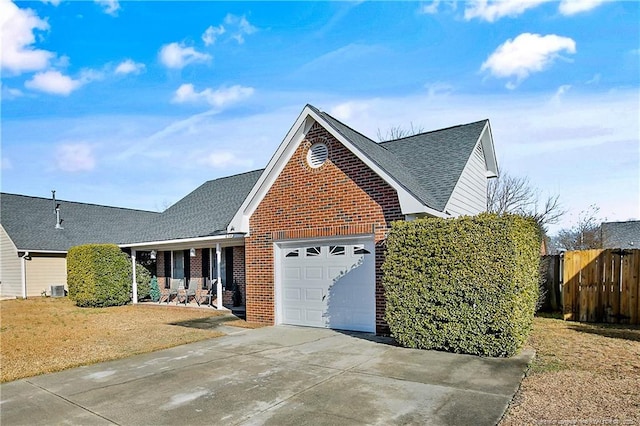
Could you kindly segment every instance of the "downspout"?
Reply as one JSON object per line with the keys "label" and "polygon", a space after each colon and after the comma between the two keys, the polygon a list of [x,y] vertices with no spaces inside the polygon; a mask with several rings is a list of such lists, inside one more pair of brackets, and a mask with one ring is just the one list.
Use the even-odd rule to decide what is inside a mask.
{"label": "downspout", "polygon": [[27,292],[26,273],[26,262],[28,255],[29,257],[29,253],[27,250],[21,257],[21,269],[22,291],[22,298],[25,299],[27,298]]}
{"label": "downspout", "polygon": [[132,249],[131,251],[132,271],[132,299],[133,304],[137,304],[138,302],[137,280],[136,279],[136,250]]}

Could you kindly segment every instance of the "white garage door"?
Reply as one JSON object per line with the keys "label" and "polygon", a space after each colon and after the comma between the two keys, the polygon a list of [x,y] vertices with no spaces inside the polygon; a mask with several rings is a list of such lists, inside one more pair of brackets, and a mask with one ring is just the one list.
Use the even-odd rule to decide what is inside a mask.
{"label": "white garage door", "polygon": [[315,241],[302,243],[284,244],[279,247],[279,269],[277,275],[279,279],[279,312],[280,322],[287,324],[371,332],[375,332],[375,248],[372,238],[355,240]]}

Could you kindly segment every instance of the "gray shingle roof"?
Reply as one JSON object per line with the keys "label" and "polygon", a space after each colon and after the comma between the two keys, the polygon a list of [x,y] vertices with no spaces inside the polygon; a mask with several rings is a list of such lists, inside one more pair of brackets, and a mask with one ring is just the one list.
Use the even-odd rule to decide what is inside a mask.
{"label": "gray shingle roof", "polygon": [[443,129],[385,142],[377,143],[342,123],[328,114],[309,105],[309,107],[326,120],[334,129],[351,142],[365,155],[394,178],[425,205],[439,211],[443,211],[478,140],[488,120]]}
{"label": "gray shingle roof", "polygon": [[603,247],[605,248],[618,249],[640,249],[640,221],[626,221],[624,222],[605,222],[601,224],[602,239]]}
{"label": "gray shingle roof", "polygon": [[156,217],[143,229],[128,238],[123,243],[147,242],[210,236],[226,233],[227,226],[257,181],[263,170],[254,171],[208,181],[180,200],[160,215]]}
{"label": "gray shingle roof", "polygon": [[428,194],[435,199],[436,204],[430,207],[443,211],[484,128],[488,120],[483,120],[477,122],[424,133],[404,138],[381,143],[382,146],[395,155]]}
{"label": "gray shingle roof", "polygon": [[[65,251],[76,245],[91,243],[114,243],[125,244],[213,236],[226,233],[226,228],[264,170],[257,170],[206,182],[161,214],[152,212],[64,201],[59,200],[64,229],[55,229],[55,217],[51,199],[1,193],[1,209],[0,222],[19,249]],[[324,119],[332,128],[425,205],[439,211],[443,211],[488,120],[430,132],[392,141],[377,143],[315,107],[307,106]]]}
{"label": "gray shingle roof", "polygon": [[0,222],[18,249],[50,251],[66,251],[73,246],[92,243],[120,243],[146,226],[153,218],[158,217],[159,213],[58,200],[63,229],[55,229],[56,219],[52,199],[4,193],[0,193]]}

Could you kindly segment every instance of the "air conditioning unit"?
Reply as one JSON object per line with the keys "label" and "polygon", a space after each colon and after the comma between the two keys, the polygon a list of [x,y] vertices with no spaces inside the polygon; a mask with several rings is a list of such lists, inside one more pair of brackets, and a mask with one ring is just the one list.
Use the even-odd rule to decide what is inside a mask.
{"label": "air conditioning unit", "polygon": [[50,293],[51,297],[63,297],[65,296],[65,292],[64,285],[51,285],[50,288]]}

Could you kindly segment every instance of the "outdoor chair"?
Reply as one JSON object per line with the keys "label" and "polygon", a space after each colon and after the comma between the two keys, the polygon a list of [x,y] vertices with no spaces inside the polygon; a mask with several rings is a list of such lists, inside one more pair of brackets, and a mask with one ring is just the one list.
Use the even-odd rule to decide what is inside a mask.
{"label": "outdoor chair", "polygon": [[203,289],[207,292],[200,292],[199,296],[195,299],[197,304],[200,306],[205,301],[207,305],[211,306],[213,302],[213,298],[214,298],[216,294],[216,290],[217,286],[216,287],[217,279],[212,280],[209,278],[204,278],[205,282],[205,285]]}
{"label": "outdoor chair", "polygon": [[167,305],[169,303],[172,297],[176,298],[177,299],[178,298],[179,288],[182,287],[182,280],[180,279],[171,278],[170,281],[170,288],[169,288],[166,301],[167,301]]}
{"label": "outdoor chair", "polygon": [[185,290],[185,305],[187,305],[190,297],[192,297],[196,302],[199,306],[198,300],[196,296],[196,291],[198,284],[198,280],[196,279],[189,279],[188,283],[188,287]]}

